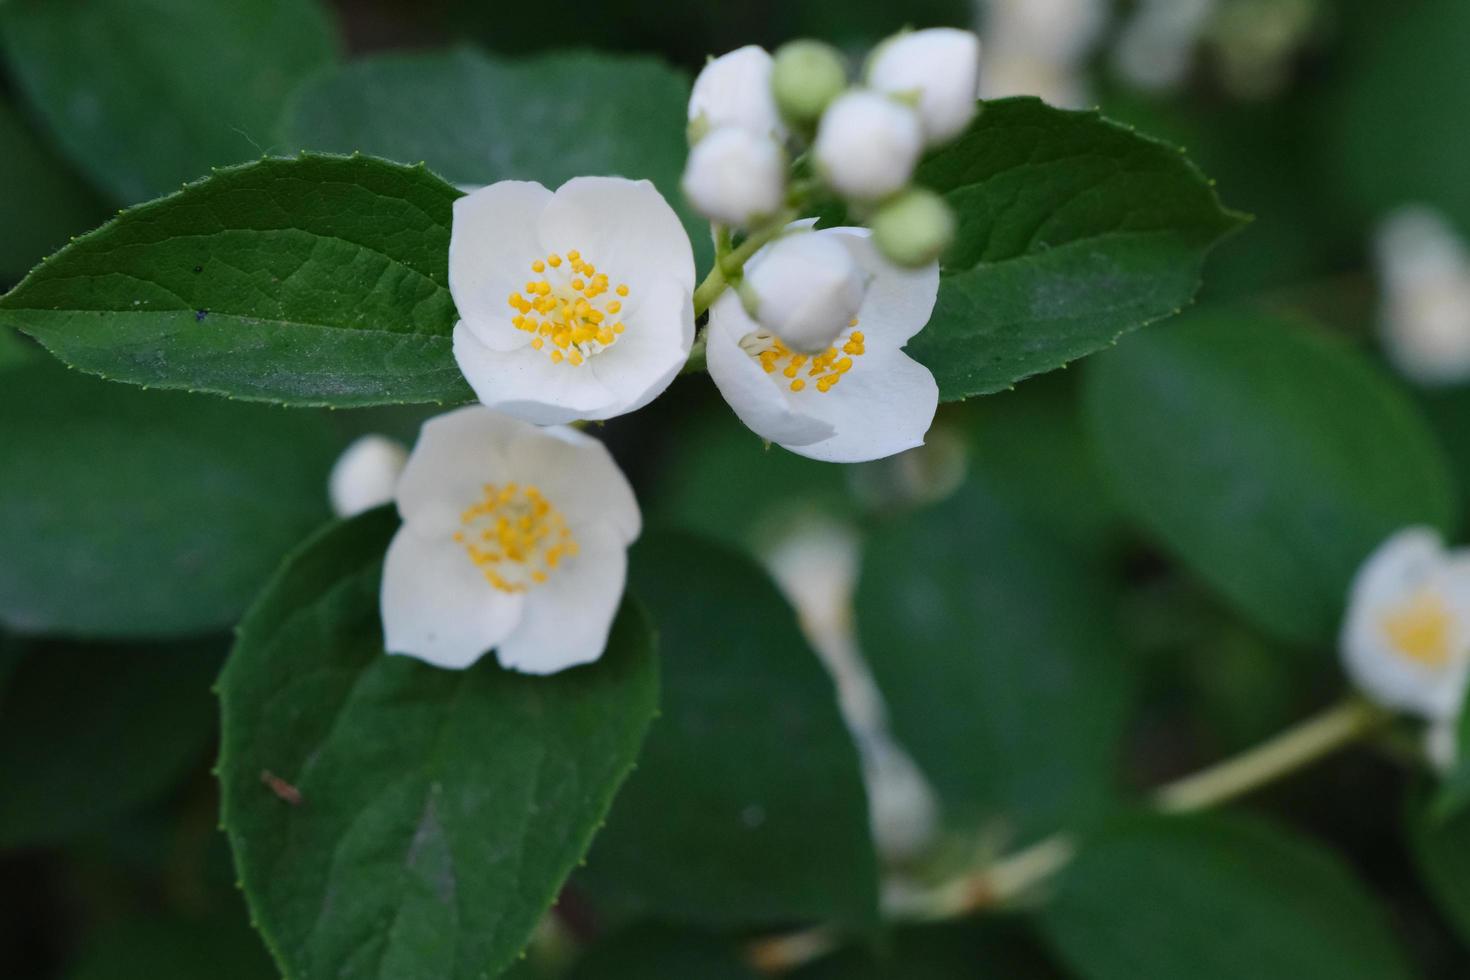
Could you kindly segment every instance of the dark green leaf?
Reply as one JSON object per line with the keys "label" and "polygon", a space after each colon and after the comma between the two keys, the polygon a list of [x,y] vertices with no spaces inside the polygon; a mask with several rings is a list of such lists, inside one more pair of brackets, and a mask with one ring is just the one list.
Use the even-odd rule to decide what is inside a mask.
{"label": "dark green leaf", "polygon": [[631,929],[589,946],[567,976],[567,980],[758,980],[759,976],[741,960],[738,949],[732,942],[656,926],[644,926]]}
{"label": "dark green leaf", "polygon": [[326,478],[338,442],[322,416],[171,392],[145,392],[70,372],[42,354],[0,375],[0,578],[0,623],[22,632],[113,637],[187,635],[231,625],[286,552],[327,517]]}
{"label": "dark green leaf", "polygon": [[132,203],[165,193],[217,166],[253,159],[270,149],[284,100],[300,81],[335,58],[331,24],[317,0],[233,0],[227,3],[202,3],[195,0],[11,0],[0,5],[0,35],[16,80],[65,153],[118,203]]}
{"label": "dark green leaf", "polygon": [[1259,625],[1290,641],[1323,642],[1335,633],[1349,582],[1362,559],[1390,533],[1412,523],[1452,529],[1455,499],[1445,460],[1422,417],[1408,399],[1354,350],[1336,339],[1261,314],[1210,312],[1136,338],[1094,364],[1087,392],[1089,418],[1101,463],[1124,508],[1169,551]]}
{"label": "dark green leaf", "polygon": [[272,159],[225,170],[172,196],[130,210],[52,257],[0,302],[0,322],[32,334],[66,362],[94,374],[144,385],[202,391],[288,404],[345,406],[468,400],[471,396],[452,357],[450,334],[457,317],[447,284],[447,258],[453,203],[459,192],[423,170],[366,158],[305,156],[292,160]]}
{"label": "dark green leaf", "polygon": [[218,645],[169,646],[156,648],[73,647],[57,644],[30,644],[0,687],[0,786],[4,787],[5,805],[0,807],[0,848],[51,843],[104,824],[155,798],[203,761],[212,736],[215,714],[209,687],[222,661]]}
{"label": "dark green leaf", "polygon": [[877,883],[857,754],[838,711],[833,683],[802,638],[794,615],[770,581],[747,557],[695,537],[669,534],[646,539],[633,552],[632,581],[659,626],[664,688],[660,719],[592,854],[584,880],[596,896],[619,910],[682,921],[745,925],[834,918],[863,923],[875,915]]}
{"label": "dark green leaf", "polygon": [[1179,311],[1196,294],[1204,255],[1214,243],[1241,223],[1241,217],[1223,209],[1207,179],[1176,149],[1137,134],[1094,113],[1056,110],[1031,97],[986,103],[970,130],[921,166],[917,180],[945,194],[959,221],[955,243],[944,258],[939,300],[931,323],[910,344],[911,353],[933,371],[945,401],[993,392],[1113,344],[1122,333]]}
{"label": "dark green leaf", "polygon": [[902,928],[879,938],[872,948],[851,946],[791,974],[791,980],[987,980],[1062,980],[1062,975],[1037,947],[1035,940],[1015,923],[991,918],[985,921]]}
{"label": "dark green leaf", "polygon": [[66,980],[197,980],[206,976],[213,980],[275,980],[279,977],[258,937],[250,928],[243,909],[232,906],[201,919],[178,917],[130,918],[103,928],[87,940],[84,953],[66,974]]}
{"label": "dark green leaf", "polygon": [[1064,543],[1012,513],[980,485],[972,482],[941,504],[881,527],[867,543],[856,601],[859,642],[888,705],[891,729],[938,791],[946,818],[956,827],[999,829],[1023,839],[1090,819],[1112,803],[1119,749],[1132,688],[1132,664],[1116,644],[1115,598],[1103,575]]}
{"label": "dark green leaf", "polygon": [[1470,812],[1463,810],[1445,819],[1433,812],[1432,795],[1419,792],[1410,802],[1406,828],[1411,855],[1421,877],[1447,920],[1465,943],[1470,944]]}
{"label": "dark green leaf", "polygon": [[[545,678],[504,671],[489,657],[467,671],[443,670],[383,651],[378,602],[382,558],[397,521],[387,508],[327,529],[294,554],[247,615],[221,683],[223,734],[220,762],[223,816],[253,915],[285,974],[294,978],[415,977],[468,980],[492,976],[514,961],[600,824],[657,708],[657,680],[651,629],[634,604],[625,605],[600,662]],[[299,802],[266,786],[266,772],[296,788]]]}
{"label": "dark green leaf", "polygon": [[1454,738],[1455,748],[1453,768],[1445,774],[1430,810],[1434,818],[1441,821],[1450,820],[1470,805],[1470,711],[1461,711],[1454,723]]}

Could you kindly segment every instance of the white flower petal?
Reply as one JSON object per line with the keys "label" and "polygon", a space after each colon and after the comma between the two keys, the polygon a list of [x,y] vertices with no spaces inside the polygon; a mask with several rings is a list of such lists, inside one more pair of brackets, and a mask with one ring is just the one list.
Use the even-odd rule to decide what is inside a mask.
{"label": "white flower petal", "polygon": [[695,333],[692,297],[673,279],[660,279],[644,289],[635,306],[624,318],[628,328],[613,345],[589,359],[588,363],[596,377],[614,394],[616,410],[599,416],[584,416],[589,419],[604,418],[636,411],[649,403],[669,386],[688,360]]}
{"label": "white flower petal", "polygon": [[527,347],[508,352],[493,351],[482,344],[461,322],[453,332],[453,350],[460,369],[482,403],[487,407],[537,425],[562,424],[583,418],[604,418],[616,413],[609,410],[615,403],[615,396],[586,365],[553,364],[544,352]]}
{"label": "white flower petal", "polygon": [[922,445],[938,406],[937,384],[928,370],[901,352],[869,350],[845,376],[826,393],[810,387],[798,396],[804,411],[829,423],[835,432],[828,438],[801,445],[787,445],[792,452],[817,460],[846,463],[878,459]]}
{"label": "white flower petal", "polygon": [[560,186],[540,217],[539,234],[544,251],[562,253],[575,250],[616,282],[627,282],[635,291],[660,278],[671,277],[692,294],[695,285],[692,246],[675,212],[649,181],[609,177],[577,177]]}
{"label": "white flower petal", "polygon": [[895,265],[884,258],[873,243],[869,229],[857,227],[837,227],[816,232],[835,237],[846,245],[868,277],[867,289],[858,312],[859,326],[872,345],[899,349],[927,325],[933,312],[939,287],[939,270],[937,262],[914,269],[906,269]]}
{"label": "white flower petal", "polygon": [[574,429],[559,426],[529,431],[514,439],[505,448],[508,469],[523,482],[537,485],[546,498],[565,515],[570,524],[605,523],[616,529],[625,545],[635,540],[641,531],[641,514],[630,484],[602,442]]}
{"label": "white flower petal", "polygon": [[743,423],[764,439],[789,447],[811,443],[831,436],[834,431],[831,425],[798,409],[796,400],[766,374],[757,361],[739,346],[739,339],[759,327],[747,315],[734,291],[726,291],[711,307],[706,351],[708,372],[724,398]]}
{"label": "white flower petal", "polygon": [[445,536],[425,537],[405,523],[392,540],[385,561],[381,590],[381,605],[385,647],[389,653],[409,655],[443,668],[463,668],[471,665],[516,629],[522,617],[524,597],[495,590],[484,578],[461,547]]}
{"label": "white flower petal", "polygon": [[511,293],[521,290],[530,273],[529,263],[541,255],[537,230],[542,213],[552,198],[552,192],[538,183],[526,181],[499,181],[455,201],[449,256],[449,286],[459,314],[471,327],[484,345],[499,350],[513,350],[528,342],[529,336],[511,326],[507,302]]}
{"label": "white flower petal", "polygon": [[606,524],[574,527],[580,553],[564,562],[542,583],[526,594],[524,611],[518,626],[497,648],[497,657],[503,667],[531,674],[548,674],[598,659],[606,647],[611,625],[622,597],[626,580],[626,551],[617,531]]}
{"label": "white flower petal", "polygon": [[461,511],[480,497],[482,486],[506,472],[504,445],[521,429],[534,431],[533,427],[477,406],[468,406],[431,418],[424,425],[396,487],[397,508],[402,519],[423,534],[447,533],[458,526]]}

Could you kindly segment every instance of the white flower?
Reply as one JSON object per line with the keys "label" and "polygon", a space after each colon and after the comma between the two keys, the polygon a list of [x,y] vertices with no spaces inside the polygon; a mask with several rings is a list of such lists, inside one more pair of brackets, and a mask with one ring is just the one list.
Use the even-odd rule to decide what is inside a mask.
{"label": "white flower", "polygon": [[[853,462],[883,457],[922,444],[937,407],[937,387],[931,373],[902,352],[903,345],[927,323],[939,289],[937,264],[914,270],[899,269],[880,257],[863,228],[832,228],[808,234],[828,236],[848,247],[869,281],[863,302],[847,330],[825,351],[813,357],[801,355],[749,317],[734,291],[727,291],[711,307],[707,341],[707,363],[710,375],[740,419],[760,436],[803,456],[833,462]],[[757,268],[769,252],[767,248],[750,260]]]}
{"label": "white flower", "polygon": [[1347,671],[1364,694],[1383,706],[1433,719],[1446,719],[1458,714],[1470,665],[1470,558],[1446,553],[1437,532],[1416,526],[1397,532],[1381,545],[1361,566],[1351,587],[1349,606],[1341,637],[1341,651]]}
{"label": "white flower", "polygon": [[650,182],[608,177],[583,177],[570,180],[554,193],[534,182],[503,181],[456,200],[449,256],[449,284],[461,318],[454,331],[454,356],[482,404],[518,418],[541,425],[604,419],[636,410],[664,391],[685,362],[692,344],[694,268],[691,245],[676,215]]}
{"label": "white flower", "polygon": [[923,135],[919,118],[912,109],[887,96],[864,89],[846,93],[833,102],[821,118],[813,150],[818,169],[835,190],[848,197],[860,199],[877,199],[897,191],[908,183],[923,146]]}
{"label": "white flower", "polygon": [[1379,228],[1375,242],[1375,252],[1384,295],[1380,317],[1380,328],[1387,354],[1403,374],[1425,385],[1453,384],[1470,379],[1470,257],[1464,243],[1439,213],[1424,207],[1406,207],[1392,214]]}
{"label": "white flower", "polygon": [[918,96],[917,108],[927,143],[934,145],[950,140],[965,129],[976,114],[980,66],[980,41],[973,33],[953,28],[932,28],[903,34],[887,40],[875,51],[867,73],[868,84],[876,90],[895,96]]}
{"label": "white flower", "polygon": [[684,195],[698,212],[712,221],[739,227],[749,227],[760,219],[774,214],[781,208],[786,188],[786,158],[780,146],[768,136],[758,135],[737,126],[725,126],[710,133],[691,149],[681,183]]}
{"label": "white flower", "polygon": [[864,276],[850,251],[837,237],[804,231],[784,236],[771,244],[761,262],[754,264],[745,278],[756,300],[756,317],[762,328],[776,335],[798,353],[818,353],[826,349],[838,335],[847,329],[861,307],[865,289]]}
{"label": "white flower", "polygon": [[399,442],[381,435],[369,434],[358,438],[345,449],[332,468],[329,478],[329,497],[334,513],[340,517],[350,517],[394,500],[394,488],[407,460],[407,451]]}
{"label": "white flower", "polygon": [[442,667],[465,668],[494,647],[503,667],[541,675],[597,660],[604,648],[626,580],[626,549],[641,531],[641,515],[630,486],[602,443],[568,427],[541,428],[471,405],[427,421],[395,491],[403,523],[388,549],[380,597],[387,651],[409,655]]}
{"label": "white flower", "polygon": [[1453,772],[1457,765],[1459,753],[1459,717],[1455,716],[1447,719],[1431,721],[1425,728],[1423,746],[1425,757],[1435,771],[1442,776],[1448,775]]}
{"label": "white flower", "polygon": [[1187,74],[1196,48],[1220,0],[1142,0],[1122,29],[1113,52],[1114,67],[1126,80],[1139,87],[1153,90],[1170,89],[1178,86]]}
{"label": "white flower", "polygon": [[757,135],[784,141],[787,133],[776,104],[772,87],[773,60],[770,54],[757,45],[748,45],[709,61],[695,79],[688,107],[688,118],[693,130],[710,131],[728,126],[737,126]]}

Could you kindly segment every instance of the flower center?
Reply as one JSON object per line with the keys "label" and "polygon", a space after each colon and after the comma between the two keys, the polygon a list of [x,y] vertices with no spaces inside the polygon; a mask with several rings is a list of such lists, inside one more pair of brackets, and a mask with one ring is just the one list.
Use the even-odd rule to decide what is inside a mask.
{"label": "flower center", "polygon": [[800,392],[812,384],[816,391],[824,393],[832,389],[853,366],[853,359],[865,353],[865,339],[863,333],[854,329],[859,321],[855,318],[849,322],[850,333],[845,337],[839,336],[833,345],[817,355],[807,355],[794,352],[782,342],[780,338],[765,330],[752,331],[740,340],[740,347],[758,361],[767,374],[774,374],[779,370],[784,379],[789,379],[789,391]]}
{"label": "flower center", "polygon": [[1431,668],[1441,668],[1447,665],[1451,657],[1452,616],[1442,598],[1434,592],[1424,591],[1383,617],[1381,626],[1392,647],[1401,657]]}
{"label": "flower center", "polygon": [[564,256],[554,253],[530,263],[531,272],[541,277],[526,281],[524,292],[511,293],[507,303],[517,312],[511,321],[517,329],[533,334],[531,348],[546,351],[553,362],[580,365],[588,358],[613,345],[626,327],[617,317],[629,292],[627,284],[618,284],[613,291],[616,297],[605,300],[601,298],[610,289],[608,277],[573,249]]}
{"label": "flower center", "polygon": [[507,593],[525,592],[534,585],[544,583],[564,558],[576,556],[578,546],[562,515],[534,486],[520,487],[514,482],[502,486],[484,484],[482,498],[461,513],[461,529],[453,535],[493,587]]}

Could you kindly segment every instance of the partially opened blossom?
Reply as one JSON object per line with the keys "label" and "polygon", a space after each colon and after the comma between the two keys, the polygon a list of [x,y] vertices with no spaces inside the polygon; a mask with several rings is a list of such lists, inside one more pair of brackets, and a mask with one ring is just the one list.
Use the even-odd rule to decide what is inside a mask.
{"label": "partially opened blossom", "polygon": [[384,435],[370,434],[359,437],[344,450],[330,471],[328,489],[333,512],[340,517],[350,517],[393,501],[397,481],[406,463],[407,451],[401,443]]}
{"label": "partially opened blossom", "polygon": [[805,231],[785,236],[772,243],[763,261],[754,264],[744,278],[754,299],[756,317],[763,328],[777,335],[797,353],[822,353],[847,327],[862,305],[866,278],[851,253],[838,237]]}
{"label": "partially opened blossom", "polygon": [[[835,228],[801,234],[825,235],[847,247],[866,279],[866,290],[856,314],[826,350],[813,355],[802,354],[750,317],[737,294],[726,292],[711,306],[706,360],[711,377],[740,419],[761,437],[806,457],[833,462],[852,462],[880,458],[922,444],[938,405],[937,385],[929,371],[902,352],[903,345],[928,322],[938,291],[938,265],[909,270],[898,268],[880,257],[863,228]],[[753,257],[749,267],[757,268],[773,254],[769,248]]]}
{"label": "partially opened blossom", "polygon": [[637,410],[662,392],[679,372],[692,346],[694,269],[691,245],[674,211],[649,182],[610,177],[578,177],[553,192],[534,182],[503,181],[456,200],[449,256],[449,284],[461,318],[454,331],[454,354],[463,373],[483,405],[539,425],[604,419]]}
{"label": "partially opened blossom", "polygon": [[683,193],[695,210],[711,221],[746,228],[776,213],[783,204],[786,190],[787,163],[784,151],[773,139],[736,126],[725,126],[710,132],[691,149],[681,183]]}
{"label": "partially opened blossom", "polygon": [[772,88],[773,59],[769,53],[758,45],[747,45],[709,61],[696,77],[688,105],[690,132],[694,143],[706,132],[726,126],[737,126],[759,136],[783,140],[788,132],[781,118]]}
{"label": "partially opened blossom", "polygon": [[1382,544],[1362,565],[1354,580],[1341,639],[1341,651],[1347,671],[1364,694],[1381,705],[1433,720],[1448,720],[1459,712],[1470,667],[1470,558],[1446,551],[1436,531],[1415,526],[1398,532]]}
{"label": "partially opened blossom", "polygon": [[896,99],[870,90],[852,90],[837,98],[822,116],[812,151],[819,172],[837,192],[845,197],[862,200],[877,200],[902,189],[910,180],[923,148],[924,136],[921,121],[915,111]]}
{"label": "partially opened blossom", "polygon": [[546,674],[599,659],[626,584],[626,549],[641,531],[641,516],[630,486],[601,442],[568,427],[541,428],[471,405],[426,422],[395,492],[403,523],[388,550],[380,592],[386,650],[449,668],[468,667],[493,648],[502,666],[527,673]]}

